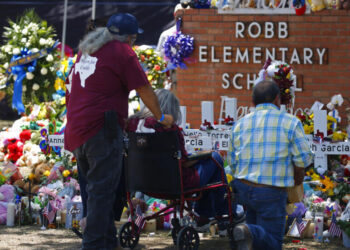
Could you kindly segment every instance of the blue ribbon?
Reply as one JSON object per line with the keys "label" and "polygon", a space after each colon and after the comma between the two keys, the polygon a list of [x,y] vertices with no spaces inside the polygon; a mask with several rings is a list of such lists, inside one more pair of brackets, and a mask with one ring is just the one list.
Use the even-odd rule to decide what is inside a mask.
{"label": "blue ribbon", "polygon": [[[19,114],[24,113],[25,109],[22,100],[22,83],[26,75],[26,71],[30,72],[34,71],[37,64],[37,59],[45,56],[53,51],[58,45],[58,41],[56,41],[54,45],[50,48],[41,50],[39,52],[33,53],[26,48],[21,49],[21,55],[16,55],[12,57],[8,68],[5,74],[7,76],[14,73],[17,77],[14,83],[12,102],[12,108],[17,109]],[[7,81],[6,86],[10,85]]]}
{"label": "blue ribbon", "polygon": [[[11,67],[10,71],[11,69],[12,74],[16,75],[16,79],[14,83],[13,91],[12,104],[12,108],[17,110],[19,114],[24,113],[25,109],[22,100],[22,82],[26,76],[26,70],[29,72],[33,72],[35,69],[37,62],[38,61],[34,60],[29,63],[25,64],[22,65],[18,64],[15,66]],[[22,49],[20,55],[16,55],[12,57],[11,62],[10,64],[19,60],[24,57],[26,57],[32,53],[26,49]]]}
{"label": "blue ribbon", "polygon": [[164,45],[164,52],[167,58],[169,59],[170,63],[167,67],[165,71],[179,67],[183,69],[187,68],[183,61],[183,60],[191,55],[193,51],[194,47],[194,38],[188,35],[186,35],[181,32],[177,32],[176,34],[168,37],[167,40]]}

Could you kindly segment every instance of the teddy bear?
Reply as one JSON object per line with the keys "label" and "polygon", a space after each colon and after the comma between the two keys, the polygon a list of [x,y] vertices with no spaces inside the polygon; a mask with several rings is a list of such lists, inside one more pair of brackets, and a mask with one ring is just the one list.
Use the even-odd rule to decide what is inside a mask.
{"label": "teddy bear", "polygon": [[[51,167],[50,163],[43,162],[36,165],[32,168],[31,172],[28,176],[28,181],[24,181],[23,179],[19,179],[12,184],[18,187],[24,191],[24,193],[29,193],[29,191],[32,193],[37,193],[40,187],[41,181],[42,183],[42,178],[49,173],[50,173]],[[31,186],[31,190],[29,190],[29,185]]]}
{"label": "teddy bear", "polygon": [[0,224],[4,224],[6,223],[7,215],[7,204],[13,200],[14,196],[14,187],[11,185],[3,184],[5,185],[0,186]]}

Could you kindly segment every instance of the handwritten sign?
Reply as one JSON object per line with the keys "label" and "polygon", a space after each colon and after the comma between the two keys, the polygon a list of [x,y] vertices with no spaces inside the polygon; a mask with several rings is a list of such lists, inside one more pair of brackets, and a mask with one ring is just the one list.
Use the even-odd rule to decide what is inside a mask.
{"label": "handwritten sign", "polygon": [[49,146],[54,147],[64,147],[64,134],[55,134],[53,135],[48,135],[48,142]]}
{"label": "handwritten sign", "polygon": [[[213,149],[218,150],[226,150],[226,152],[229,148],[230,136],[230,130],[218,130],[204,131],[196,129],[185,129],[184,132],[185,141],[186,145],[189,143],[196,143],[197,141],[198,148],[204,149],[205,150],[209,150]],[[199,144],[203,144],[203,146],[198,145]]]}
{"label": "handwritten sign", "polygon": [[65,228],[70,228],[74,227],[77,228],[79,227],[79,223],[83,216],[83,207],[82,202],[70,202],[67,204],[66,223]]}

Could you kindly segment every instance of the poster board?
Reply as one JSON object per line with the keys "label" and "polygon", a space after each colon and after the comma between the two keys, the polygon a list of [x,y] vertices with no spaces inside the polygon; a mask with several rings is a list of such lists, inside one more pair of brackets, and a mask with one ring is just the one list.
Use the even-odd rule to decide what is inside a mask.
{"label": "poster board", "polygon": [[65,228],[70,228],[74,227],[79,228],[79,223],[83,216],[83,206],[82,202],[70,202],[67,204],[66,217],[66,221]]}

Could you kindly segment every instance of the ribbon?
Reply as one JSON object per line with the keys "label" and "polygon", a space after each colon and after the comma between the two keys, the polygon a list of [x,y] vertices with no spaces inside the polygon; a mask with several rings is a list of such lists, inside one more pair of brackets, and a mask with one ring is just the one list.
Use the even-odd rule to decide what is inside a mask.
{"label": "ribbon", "polygon": [[10,70],[12,74],[16,75],[16,79],[14,83],[13,91],[12,104],[12,108],[17,109],[17,110],[19,114],[24,113],[25,109],[22,100],[22,83],[24,79],[26,76],[26,70],[29,72],[33,72],[35,69],[37,62],[36,60],[30,62],[26,64],[22,64],[15,63],[22,59],[26,57],[31,55],[31,52],[27,49],[26,48],[21,50],[21,54],[19,55],[15,55],[12,57],[10,65],[12,64],[16,66],[9,67],[8,70]]}
{"label": "ribbon", "polygon": [[29,54],[24,57],[18,58],[15,60],[10,62],[9,66],[5,74],[7,76],[11,74],[13,70],[12,67],[20,65],[24,65],[34,61],[45,56],[49,54],[57,47],[58,43],[58,41],[56,41],[52,47],[38,51],[39,52]]}
{"label": "ribbon", "polygon": [[191,55],[194,49],[194,39],[192,36],[183,34],[180,30],[182,20],[183,19],[179,18],[176,23],[177,30],[176,34],[169,36],[164,44],[164,53],[167,59],[170,63],[168,64],[166,69],[161,72],[165,72],[179,67],[182,69],[187,69],[187,67],[183,61]]}
{"label": "ribbon", "polygon": [[[13,91],[12,104],[12,108],[17,109],[19,114],[24,113],[25,109],[22,100],[22,83],[26,75],[26,70],[29,72],[33,72],[37,64],[37,59],[47,55],[57,46],[58,42],[57,40],[54,45],[50,48],[40,50],[39,52],[33,53],[26,48],[21,49],[21,54],[13,56],[11,60],[8,68],[5,73],[6,78],[11,74],[16,75],[16,79],[14,83]],[[6,86],[10,85],[7,81]]]}

